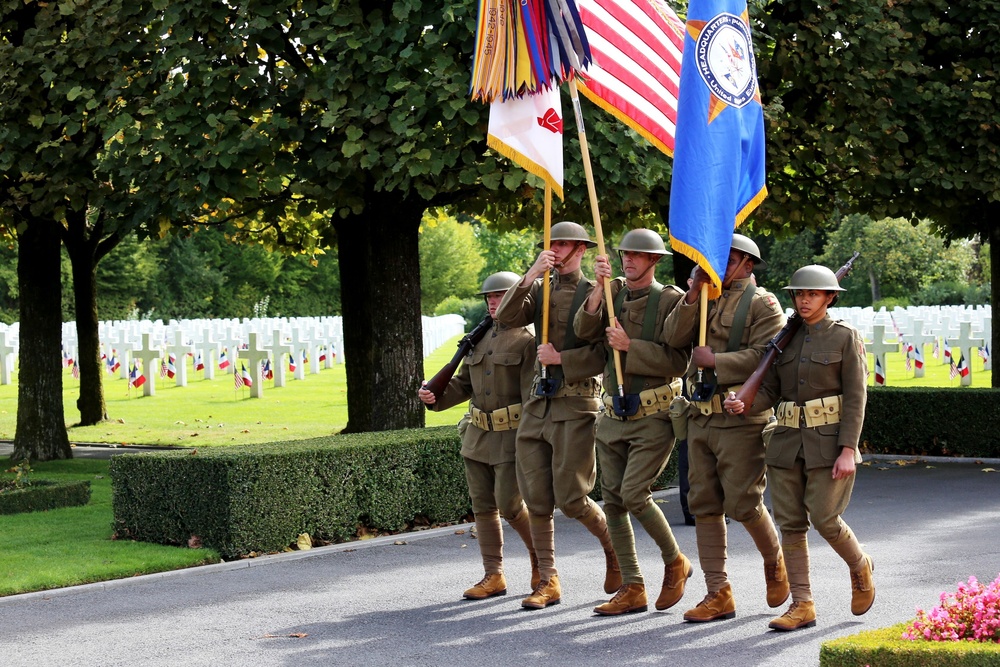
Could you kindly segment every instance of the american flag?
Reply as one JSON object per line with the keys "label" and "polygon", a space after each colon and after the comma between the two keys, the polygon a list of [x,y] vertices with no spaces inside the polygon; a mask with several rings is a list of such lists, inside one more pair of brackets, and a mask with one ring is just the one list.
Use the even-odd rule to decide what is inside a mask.
{"label": "american flag", "polygon": [[240,373],[234,373],[234,388],[237,390],[241,389],[244,385],[244,379]]}
{"label": "american flag", "polygon": [[626,124],[666,154],[673,156],[680,74],[685,25],[663,0],[578,0],[578,6],[594,58],[580,85],[580,91],[594,103]]}

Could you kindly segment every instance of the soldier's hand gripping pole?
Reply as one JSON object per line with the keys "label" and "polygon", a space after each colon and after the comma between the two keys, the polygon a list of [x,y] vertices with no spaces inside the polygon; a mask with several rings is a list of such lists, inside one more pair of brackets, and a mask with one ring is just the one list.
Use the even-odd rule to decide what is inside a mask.
{"label": "soldier's hand gripping pole", "polygon": [[[600,217],[598,201],[592,167],[589,154],[589,149],[576,80],[570,78],[569,87],[577,125],[583,165],[585,172],[599,254],[607,256]],[[622,410],[627,410],[625,394],[623,384],[623,376],[620,352],[613,348],[613,356],[616,379],[619,394],[617,404],[622,404]],[[609,280],[604,282],[604,298],[610,326],[618,329],[618,323],[613,311],[613,302]],[[638,396],[635,401],[638,408]]]}

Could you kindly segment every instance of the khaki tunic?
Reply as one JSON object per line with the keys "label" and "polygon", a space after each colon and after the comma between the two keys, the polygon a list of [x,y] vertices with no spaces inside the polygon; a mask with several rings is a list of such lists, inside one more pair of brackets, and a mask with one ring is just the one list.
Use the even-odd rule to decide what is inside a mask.
{"label": "khaki tunic", "polygon": [[[444,410],[470,399],[470,405],[487,412],[524,402],[532,384],[536,348],[533,334],[524,327],[509,328],[495,321],[492,329],[476,345],[466,357],[457,375],[450,380],[441,397],[430,409],[437,411]],[[521,496],[517,487],[514,467],[516,430],[498,431],[483,430],[469,421],[467,414],[460,424],[462,439],[461,453],[465,460],[467,476],[474,512],[479,513],[499,509],[508,518],[515,516],[521,507]]]}
{"label": "khaki tunic", "polygon": [[857,451],[864,419],[867,394],[867,359],[861,334],[851,326],[827,317],[812,326],[805,325],[795,334],[762,383],[755,404],[773,405],[786,401],[802,406],[806,401],[842,395],[840,423],[800,428],[777,425],[767,447],[766,459],[776,520],[784,533],[808,531],[810,517],[822,536],[835,540],[840,533],[840,516],[846,509],[853,489],[854,477],[833,481],[830,470],[844,447]]}
{"label": "khaki tunic", "polygon": [[[725,514],[740,522],[756,519],[764,509],[762,500],[765,483],[764,447],[761,431],[773,413],[771,406],[761,406],[741,416],[721,412],[704,415],[692,406],[688,433],[690,490],[688,499],[690,510],[696,517]],[[730,389],[743,383],[757,368],[769,341],[784,326],[786,318],[774,295],[758,288],[752,300],[738,350],[731,352],[726,351],[738,304],[746,289],[752,287],[751,280],[735,280],[719,298],[709,303],[706,343],[716,354],[716,376],[720,398]],[[687,304],[682,298],[668,316],[664,325],[663,340],[671,347],[684,348],[698,344],[700,303]],[[689,383],[697,380],[697,370],[692,363],[688,373]]]}
{"label": "khaki tunic", "polygon": [[[602,491],[606,512],[639,514],[651,500],[651,486],[662,472],[673,449],[674,437],[669,412],[665,411],[635,419],[621,420],[609,416],[605,408],[598,417],[596,433],[597,449],[602,471]],[[683,375],[688,363],[688,350],[667,347],[661,340],[663,324],[667,315],[683,297],[683,292],[675,286],[665,286],[659,298],[652,340],[641,339],[650,289],[643,288],[627,295],[617,316],[621,327],[630,338],[630,351],[620,353],[623,374],[622,385],[626,393],[634,393],[663,386]],[[614,351],[606,344],[607,304],[603,299],[600,309],[592,314],[581,308],[576,315],[574,324],[578,338],[604,343],[609,360]],[[611,368],[604,376],[604,393],[609,396],[617,396],[619,383]],[[612,300],[616,299],[622,289],[626,289],[623,277],[611,281]]]}
{"label": "khaki tunic", "polygon": [[[570,310],[578,284],[583,278],[582,272],[578,270],[568,275],[555,275],[551,282],[548,342],[561,353],[564,382],[572,384],[580,395],[568,395],[549,398],[533,395],[526,398],[515,444],[518,482],[530,511],[539,516],[550,515],[556,506],[573,519],[589,510],[586,496],[593,488],[596,478],[596,457],[594,445],[594,423],[599,406],[598,388],[595,376],[603,372],[605,358],[603,346],[581,341],[573,349],[563,349],[567,330],[571,322]],[[541,279],[525,286],[518,283],[507,291],[496,313],[497,320],[511,327],[521,327],[534,323],[536,311],[542,304]],[[536,360],[535,371],[538,376],[542,367]],[[587,294],[594,288],[591,282]]]}

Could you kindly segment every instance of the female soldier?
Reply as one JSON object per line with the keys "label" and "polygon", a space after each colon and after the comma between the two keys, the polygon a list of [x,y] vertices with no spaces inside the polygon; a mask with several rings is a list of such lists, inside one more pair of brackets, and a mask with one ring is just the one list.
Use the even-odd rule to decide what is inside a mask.
{"label": "female soldier", "polygon": [[[860,460],[858,446],[866,402],[867,360],[861,334],[849,324],[831,319],[826,310],[834,303],[841,288],[834,273],[824,266],[812,265],[798,269],[785,289],[792,291],[795,308],[803,323],[766,377],[749,412],[753,413],[776,405],[777,426],[766,449],[767,474],[776,519],[782,534],[782,544],[793,603],[785,614],[769,623],[772,629],[786,631],[815,626],[816,615],[809,582],[809,560],[806,534],[811,522],[850,568],[852,587],[852,612],[856,615],[867,613],[875,598],[872,576],[872,558],[863,552],[857,538],[841,517],[849,502],[855,479],[855,466]],[[734,414],[742,414],[747,407],[731,393],[723,407]]]}

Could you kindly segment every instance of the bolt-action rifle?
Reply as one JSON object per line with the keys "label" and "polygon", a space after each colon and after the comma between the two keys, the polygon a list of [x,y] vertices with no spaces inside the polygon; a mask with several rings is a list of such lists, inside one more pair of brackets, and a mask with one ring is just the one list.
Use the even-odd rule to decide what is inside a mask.
{"label": "bolt-action rifle", "polygon": [[[486,315],[483,320],[458,342],[458,348],[452,359],[436,374],[425,384],[423,388],[433,393],[436,400],[440,400],[448,383],[454,375],[461,361],[489,331],[493,324],[493,319],[490,315]],[[429,410],[431,405],[426,406]]]}
{"label": "bolt-action rifle", "polygon": [[[767,372],[787,346],[796,332],[800,329],[803,321],[797,312],[788,317],[786,324],[767,344],[764,355],[757,368],[736,394],[736,398],[742,401],[748,410],[751,406]],[[839,283],[850,271],[854,262],[859,256],[860,252],[854,252],[852,256],[835,274]]]}

